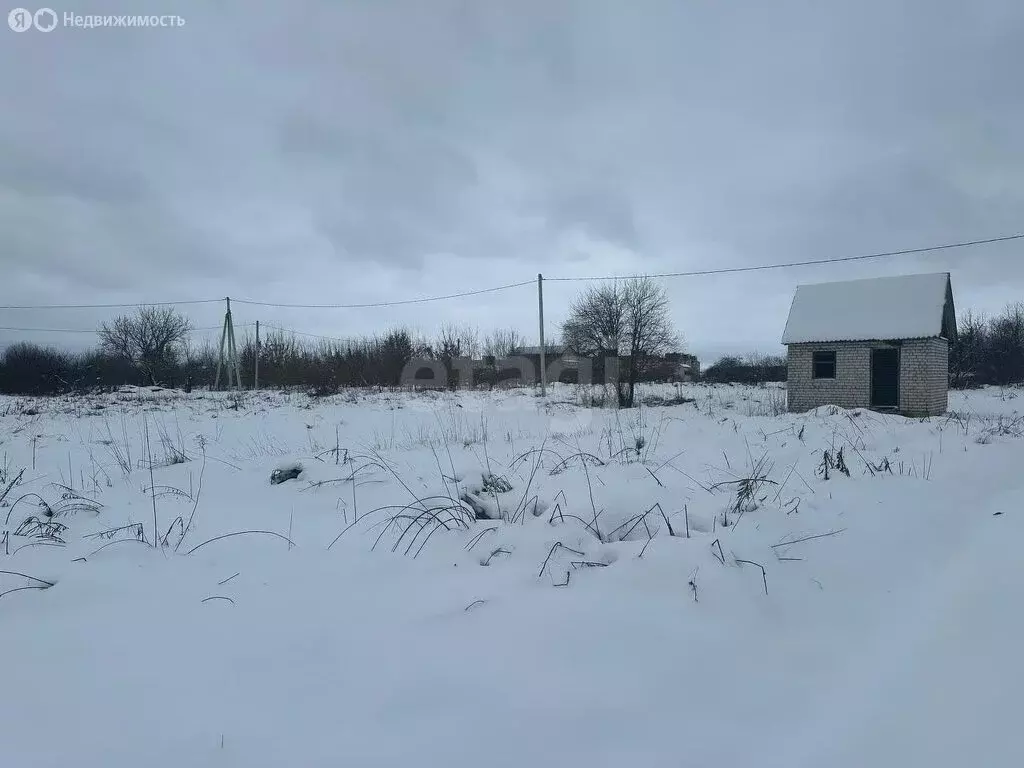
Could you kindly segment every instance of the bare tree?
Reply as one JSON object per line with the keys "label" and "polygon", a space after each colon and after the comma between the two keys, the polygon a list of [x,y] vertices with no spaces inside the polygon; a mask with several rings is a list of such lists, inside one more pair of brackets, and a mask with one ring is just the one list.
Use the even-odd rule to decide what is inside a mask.
{"label": "bare tree", "polygon": [[448,372],[448,385],[452,390],[458,385],[459,377],[453,361],[459,358],[475,358],[479,353],[480,344],[478,330],[467,325],[444,324],[441,329],[433,347],[433,352],[436,359],[443,363]]}
{"label": "bare tree", "polygon": [[486,336],[483,342],[483,353],[488,356],[492,356],[497,359],[508,358],[518,354],[524,345],[524,340],[519,331],[513,328],[497,329]]}
{"label": "bare tree", "polygon": [[190,320],[171,307],[140,307],[134,315],[121,315],[111,323],[102,323],[98,331],[102,349],[109,354],[129,360],[141,370],[153,384],[157,384],[173,371],[182,349],[192,328]]}
{"label": "bare tree", "polygon": [[989,344],[988,321],[985,316],[968,310],[960,317],[957,339],[949,348],[949,372],[954,386],[965,386],[970,382],[982,379],[986,373],[986,352]]}
{"label": "bare tree", "polygon": [[453,359],[462,356],[462,342],[459,329],[453,325],[447,324],[442,326],[432,347],[437,359],[445,362],[449,362]]}
{"label": "bare tree", "polygon": [[562,340],[565,347],[581,357],[598,357],[613,351],[617,354],[621,348],[621,342],[625,335],[625,306],[622,286],[613,283],[590,288],[583,294],[575,299],[570,306],[569,316],[562,326]]}
{"label": "bare tree", "polygon": [[951,344],[949,358],[951,381],[956,386],[964,386],[971,382],[978,384],[1008,384],[1024,382],[1024,302],[1007,306],[1001,314],[988,318],[968,311],[961,316],[956,340]]}
{"label": "bare tree", "polygon": [[705,381],[753,384],[766,382],[785,381],[787,376],[787,361],[785,357],[777,355],[770,355],[754,352],[742,357],[729,355],[721,358],[703,372],[702,377]]}
{"label": "bare tree", "polygon": [[441,328],[433,348],[435,355],[439,360],[448,361],[460,357],[474,357],[479,354],[480,348],[479,334],[477,330],[467,325],[445,324]]}
{"label": "bare tree", "polygon": [[997,383],[1006,384],[1024,381],[1024,302],[1008,305],[1003,313],[990,321],[988,332],[988,341],[990,361],[989,365],[993,373],[993,378]]}
{"label": "bare tree", "polygon": [[562,329],[563,344],[577,355],[593,358],[611,353],[626,356],[617,391],[619,404],[624,407],[633,407],[635,386],[640,375],[654,359],[679,348],[682,342],[670,319],[668,299],[662,286],[649,277],[629,281],[623,285],[613,283],[591,288],[574,300]]}
{"label": "bare tree", "polygon": [[414,354],[414,344],[410,332],[405,329],[395,329],[390,331],[374,345],[374,350],[380,372],[377,376],[391,386],[401,385],[402,373]]}

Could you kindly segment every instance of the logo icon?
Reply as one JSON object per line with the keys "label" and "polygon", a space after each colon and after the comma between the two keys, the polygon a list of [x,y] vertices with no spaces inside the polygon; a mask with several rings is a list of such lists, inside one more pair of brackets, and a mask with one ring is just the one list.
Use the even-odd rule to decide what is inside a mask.
{"label": "logo icon", "polygon": [[29,29],[33,26],[33,14],[29,10],[22,8],[15,8],[8,13],[8,23],[10,28],[16,32],[23,32]]}
{"label": "logo icon", "polygon": [[57,15],[55,11],[49,8],[41,8],[34,13],[33,20],[35,26],[39,31],[46,32],[52,31],[57,25]]}
{"label": "logo icon", "polygon": [[23,32],[35,27],[38,31],[49,32],[56,28],[58,21],[56,12],[52,9],[43,7],[34,12],[24,8],[15,8],[8,13],[8,25],[14,32]]}

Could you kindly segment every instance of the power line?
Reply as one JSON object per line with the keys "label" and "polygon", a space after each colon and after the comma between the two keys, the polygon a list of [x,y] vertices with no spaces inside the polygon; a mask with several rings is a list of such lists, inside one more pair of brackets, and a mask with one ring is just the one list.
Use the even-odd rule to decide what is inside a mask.
{"label": "power line", "polygon": [[[97,334],[98,329],[37,328],[13,327],[0,327],[0,331],[33,332],[64,333],[74,333]],[[189,333],[193,333],[216,330],[220,330],[222,326],[212,326],[190,329]],[[251,326],[253,323],[247,323],[237,327],[242,327]]]}
{"label": "power line", "polygon": [[[828,258],[759,265],[637,275],[622,275],[559,277],[545,277],[548,282],[564,282],[651,278],[689,277],[750,272],[798,267],[852,262],[916,254],[1024,239],[1024,233],[923,247],[834,258]],[[494,293],[535,284],[532,279],[524,281],[480,289],[442,295],[390,301],[344,304],[317,304],[283,303],[243,299],[232,299],[238,304],[282,308],[321,309],[358,309],[381,308],[428,303]],[[0,310],[26,310],[132,308],[155,306],[190,305],[220,303],[224,298],[179,301],[175,302],[150,302],[123,304],[0,305]],[[80,332],[75,330],[68,330],[64,332]],[[11,330],[33,330],[12,328]]]}
{"label": "power line", "polygon": [[261,327],[266,329],[303,336],[325,340],[336,341],[342,343],[346,343],[348,340],[341,338],[306,332],[276,326],[261,324]]}
{"label": "power line", "polygon": [[224,302],[223,298],[216,299],[201,299],[197,300],[125,303],[83,304],[22,305],[0,305],[0,310],[28,310],[37,309],[41,310],[64,309],[98,309],[121,308],[139,308],[156,306],[192,305]]}
{"label": "power line", "polygon": [[[207,331],[222,330],[223,325],[219,325],[215,326],[212,326],[190,329],[190,333],[202,332]],[[251,322],[247,323],[234,324],[236,328],[252,327],[255,323]]]}
{"label": "power line", "polygon": [[332,309],[357,309],[387,307],[425,303],[467,297],[497,292],[535,284],[534,279],[520,282],[493,287],[445,295],[402,300],[353,304],[299,304],[279,303],[240,299],[232,299],[235,303],[250,305],[283,308]]}
{"label": "power line", "polygon": [[0,327],[0,331],[33,332],[71,333],[84,333],[95,334],[98,332],[94,329],[89,330],[83,329],[65,329],[43,328],[6,327]]}
{"label": "power line", "polygon": [[951,249],[986,244],[1024,239],[1024,233],[1013,235],[918,248],[826,259],[818,259],[783,263],[680,272],[660,273],[645,275],[560,277],[545,277],[544,281],[558,281],[562,282],[581,281],[652,278],[687,277],[748,272],[827,264],[859,261]]}

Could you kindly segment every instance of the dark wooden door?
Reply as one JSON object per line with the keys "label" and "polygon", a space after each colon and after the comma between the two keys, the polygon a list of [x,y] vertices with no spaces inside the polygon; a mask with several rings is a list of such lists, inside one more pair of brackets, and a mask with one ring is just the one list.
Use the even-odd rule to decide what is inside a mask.
{"label": "dark wooden door", "polygon": [[879,408],[899,408],[899,382],[900,350],[896,348],[872,349],[871,354],[871,406]]}

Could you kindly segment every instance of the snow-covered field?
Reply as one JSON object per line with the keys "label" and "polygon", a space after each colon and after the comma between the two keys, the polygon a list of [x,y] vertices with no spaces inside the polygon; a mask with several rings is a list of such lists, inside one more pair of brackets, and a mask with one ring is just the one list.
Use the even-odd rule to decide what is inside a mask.
{"label": "snow-covered field", "polygon": [[[780,389],[685,385],[644,390],[670,404],[620,411],[578,407],[579,392],[563,386],[543,400],[530,391],[404,394],[360,392],[315,400],[303,394],[251,393],[242,397],[133,390],[88,399],[0,399],[0,660],[0,761],[5,766],[108,768],[222,766],[840,766],[1024,766],[1024,745],[1017,729],[1024,686],[1024,389],[952,393],[950,417],[920,420],[828,408],[801,415],[779,414],[785,393]],[[300,477],[271,485],[271,472],[297,465]]]}

